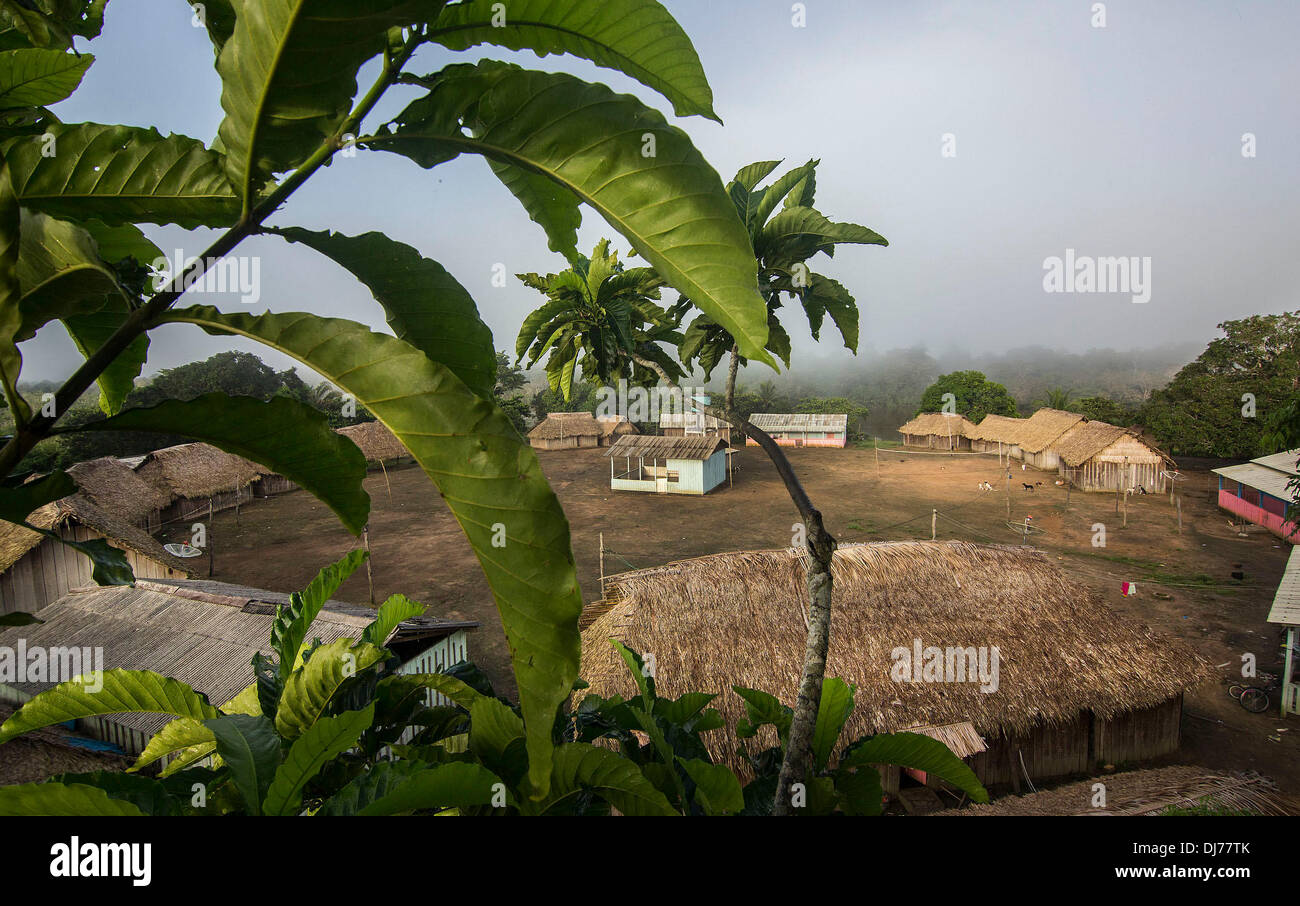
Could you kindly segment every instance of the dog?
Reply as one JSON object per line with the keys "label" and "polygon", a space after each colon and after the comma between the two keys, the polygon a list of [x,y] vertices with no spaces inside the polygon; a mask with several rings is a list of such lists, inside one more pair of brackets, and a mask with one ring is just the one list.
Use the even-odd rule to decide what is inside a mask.
{"label": "dog", "polygon": [[1035,490],[1035,486],[1031,483],[1021,483],[1025,491],[1032,492]]}

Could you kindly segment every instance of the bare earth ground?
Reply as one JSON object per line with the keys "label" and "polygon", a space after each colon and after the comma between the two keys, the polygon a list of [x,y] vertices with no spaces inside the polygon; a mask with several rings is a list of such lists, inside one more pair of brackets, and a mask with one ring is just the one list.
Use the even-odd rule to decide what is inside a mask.
{"label": "bare earth ground", "polygon": [[[1113,495],[1071,493],[1054,486],[1055,474],[1023,471],[1012,467],[1011,518],[1020,522],[1028,514],[1043,531],[1029,539],[1078,580],[1098,590],[1112,608],[1190,641],[1227,677],[1245,652],[1255,653],[1263,670],[1280,673],[1280,634],[1264,622],[1290,547],[1263,531],[1240,537],[1213,503],[1214,475],[1196,471],[1180,484],[1184,530],[1180,535],[1169,497],[1130,497],[1126,529]],[[587,602],[599,597],[599,533],[604,532],[608,573],[722,551],[790,546],[795,512],[772,466],[756,447],[740,451],[734,485],[699,498],[610,491],[604,450],[539,452],[540,460],[570,519],[581,587]],[[993,456],[950,456],[880,451],[878,472],[872,449],[791,449],[788,453],[815,504],[823,509],[829,530],[844,542],[930,537],[931,509],[939,509],[938,537],[1017,544],[1020,536],[1007,527],[1006,477]],[[482,622],[470,643],[472,656],[503,692],[513,692],[507,647],[487,584],[465,539],[429,481],[417,467],[390,471],[391,501],[382,473],[372,473],[366,483],[374,505],[370,525],[376,601],[399,591],[430,606],[431,615]],[[301,588],[326,564],[357,544],[325,507],[301,491],[243,507],[238,524],[233,512],[218,514],[214,528],[215,578],[285,592]],[[1284,792],[1300,794],[1300,722],[1279,719],[1275,707],[1262,716],[1248,713],[1226,695],[1226,685],[1210,682],[1187,696],[1182,749],[1171,761],[1227,770],[1256,770],[1274,779]],[[364,569],[343,585],[338,598],[364,604],[369,598]],[[1092,546],[1094,522],[1106,525],[1107,547]],[[1120,594],[1123,581],[1138,583],[1135,597]],[[984,479],[997,488],[991,493],[977,490]],[[1044,482],[1031,493],[1021,483]],[[1245,579],[1231,579],[1237,563]]]}

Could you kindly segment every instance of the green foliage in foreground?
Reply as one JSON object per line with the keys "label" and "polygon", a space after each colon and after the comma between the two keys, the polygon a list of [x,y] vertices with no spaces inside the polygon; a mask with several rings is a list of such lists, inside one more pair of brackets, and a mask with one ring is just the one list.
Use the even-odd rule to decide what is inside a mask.
{"label": "green foliage in foreground", "polygon": [[[163,713],[176,718],[155,735],[130,771],[59,775],[44,783],[0,787],[0,815],[367,815],[456,813],[482,815],[716,815],[769,813],[792,710],[767,693],[738,687],[749,716],[736,730],[746,740],[770,725],[778,742],[751,758],[753,779],[744,785],[728,766],[713,762],[704,735],[725,731],[711,694],[689,693],[672,700],[658,696],[653,676],[637,653],[615,642],[640,691],[630,699],[588,695],[574,707],[561,707],[548,731],[555,747],[545,789],[531,782],[524,719],[518,707],[496,696],[483,674],[465,663],[440,674],[408,674],[384,644],[401,621],[423,613],[424,607],[397,595],[382,603],[375,620],[358,639],[306,643],[310,624],[333,593],[365,560],[365,551],[354,551],[325,569],[275,614],[268,655],[254,655],[255,682],[219,709],[186,684],[147,671],[113,670],[102,672],[103,691],[90,693],[84,676],[35,696],[0,727],[0,743],[54,723],[124,712]],[[826,680],[814,744],[816,773],[797,794],[798,814],[879,815],[883,801],[877,764],[897,764],[932,772],[982,802],[988,797],[968,767],[938,742],[915,734],[883,734],[840,745],[841,730],[853,710],[853,687],[836,678]],[[450,703],[433,704],[432,692]]]}

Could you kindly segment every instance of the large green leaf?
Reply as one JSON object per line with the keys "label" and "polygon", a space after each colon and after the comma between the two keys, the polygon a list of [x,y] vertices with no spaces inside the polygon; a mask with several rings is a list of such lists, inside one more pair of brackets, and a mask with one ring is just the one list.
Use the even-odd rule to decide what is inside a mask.
{"label": "large green leaf", "polygon": [[742,168],[728,185],[729,190],[731,183],[742,185],[746,191],[753,191],[761,181],[780,165],[781,160],[771,160],[752,163]]}
{"label": "large green leaf", "polygon": [[268,815],[294,815],[301,807],[304,787],[330,761],[355,744],[361,735],[373,723],[375,707],[373,701],[365,710],[343,712],[339,716],[322,718],[294,742],[277,770],[264,801],[263,812]]}
{"label": "large green leaf", "polygon": [[[163,777],[175,773],[211,754],[215,749],[214,735],[201,719],[178,717],[168,723],[150,739],[143,752],[129,771],[137,771],[164,756],[174,755],[162,772]],[[261,714],[260,705],[257,695],[257,684],[255,681],[217,710],[224,714]]]}
{"label": "large green leaf", "polygon": [[741,738],[753,738],[760,728],[770,724],[776,729],[781,744],[783,748],[789,734],[793,716],[792,709],[782,703],[774,696],[765,692],[734,685],[733,690],[745,701],[746,718],[737,722],[736,729],[737,736]]}
{"label": "large green leaf", "polygon": [[412,761],[381,762],[357,777],[325,803],[318,813],[323,816],[368,815],[383,815],[416,810],[491,806],[495,791],[493,787],[501,781],[480,765],[469,763],[453,763],[434,766]]}
{"label": "large green leaf", "polygon": [[834,751],[844,725],[854,709],[854,686],[838,678],[824,678],[812,743],[815,770],[820,771],[825,768]]}
{"label": "large green leaf", "polygon": [[543,800],[520,802],[520,809],[526,814],[563,813],[583,791],[596,794],[625,816],[678,815],[667,799],[646,777],[635,763],[612,750],[584,743],[568,743],[555,748],[549,794]]}
{"label": "large green leaf", "polygon": [[814,319],[814,313],[829,313],[843,338],[845,347],[856,352],[859,340],[859,313],[854,298],[843,285],[832,279],[818,274],[812,274],[807,287],[801,298],[813,329],[813,338],[817,340],[821,324],[819,316]]}
{"label": "large green leaf", "polygon": [[133,803],[124,799],[112,798],[103,790],[84,784],[48,782],[5,786],[0,786],[0,816],[45,816],[74,817],[107,816],[114,817],[141,816],[145,814]]}
{"label": "large green leaf", "polygon": [[22,323],[21,300],[21,286],[17,270],[20,247],[21,214],[19,204],[11,182],[10,169],[6,162],[0,158],[0,385],[10,406],[17,418],[25,421],[31,417],[30,408],[17,389],[22,363],[21,355],[16,344]]}
{"label": "large green leaf", "polygon": [[840,761],[840,768],[881,764],[896,765],[932,774],[964,791],[977,803],[988,802],[988,794],[970,767],[940,742],[924,735],[906,732],[881,734],[855,743]]}
{"label": "large green leaf", "polygon": [[520,202],[532,221],[541,226],[547,235],[549,249],[565,256],[571,262],[577,258],[577,232],[581,224],[580,199],[565,187],[549,177],[530,170],[489,159],[489,165],[497,177]]}
{"label": "large green leaf", "polygon": [[738,812],[744,808],[744,797],[741,785],[737,777],[727,765],[713,763],[700,759],[683,759],[680,764],[695,784],[694,799],[708,815],[716,815]]}
{"label": "large green leaf", "polygon": [[504,804],[513,804],[513,799],[498,778],[483,766],[471,763],[448,763],[412,773],[400,783],[373,799],[355,813],[361,816],[376,816],[397,814],[420,810],[440,810],[450,808],[490,808],[498,791]]}
{"label": "large green leaf", "polygon": [[335,562],[321,569],[303,592],[291,594],[288,605],[278,605],[271,629],[270,638],[272,647],[280,659],[279,672],[282,682],[302,663],[302,644],[312,623],[326,603],[348,578],[356,571],[369,555],[365,549],[354,549]]}
{"label": "large green leaf", "polygon": [[45,323],[74,314],[98,311],[114,297],[124,302],[126,294],[109,265],[101,256],[94,238],[81,226],[42,214],[23,211],[22,236],[17,272],[23,294],[22,302],[23,324],[17,337],[19,341],[30,339]]}
{"label": "large green leaf", "polygon": [[533,50],[540,58],[550,54],[573,54],[607,68],[618,70],[666,96],[679,116],[698,114],[721,122],[713,109],[713,95],[690,38],[665,8],[653,0],[513,0],[508,5],[485,0],[472,0],[447,7],[431,26],[430,39],[458,51],[486,42],[514,50]]}
{"label": "large green leaf", "polygon": [[793,261],[803,261],[819,251],[833,251],[834,245],[842,243],[888,245],[884,237],[870,229],[856,224],[833,222],[812,208],[796,206],[784,209],[764,225],[759,233],[754,248],[759,257],[774,264]]}
{"label": "large green leaf", "polygon": [[286,680],[275,719],[275,727],[284,738],[297,738],[310,729],[322,716],[331,699],[345,681],[386,657],[385,652],[378,647],[344,638],[316,648],[307,662]]}
{"label": "large green leaf", "polygon": [[[101,393],[99,402],[101,410],[110,415],[120,411],[146,361],[149,342],[148,333],[141,333],[97,377]],[[63,319],[63,323],[75,346],[88,359],[124,324],[130,310],[124,299],[109,298],[103,308],[89,313],[69,315]]]}
{"label": "large green leaf", "polygon": [[94,61],[93,55],[86,54],[78,55],[55,50],[33,48],[12,50],[0,52],[0,108],[45,106],[67,98],[77,88],[85,72]]}
{"label": "large green leaf", "polygon": [[[204,720],[216,717],[217,711],[206,698],[186,684],[148,671],[112,669],[66,681],[33,697],[0,726],[0,744],[33,729],[74,720],[117,713],[159,713]],[[103,687],[96,692],[86,688],[97,684],[91,680],[101,681]]]}
{"label": "large green leaf", "polygon": [[372,146],[406,155],[427,169],[467,151],[547,176],[596,209],[664,279],[729,330],[747,357],[773,365],[766,350],[766,308],[757,290],[757,268],[747,234],[717,175],[683,133],[635,98],[567,75],[530,71],[492,60],[473,65],[451,65],[422,81],[430,93],[412,103],[397,117],[395,133],[378,135]]}
{"label": "large green leaf", "polygon": [[227,766],[250,815],[260,815],[263,802],[280,765],[281,753],[281,741],[271,721],[262,715],[233,714],[220,716],[204,722],[214,735],[217,753]]}
{"label": "large green leaf", "polygon": [[397,336],[423,351],[431,359],[446,366],[479,395],[490,396],[496,381],[496,359],[491,331],[481,319],[473,299],[460,283],[438,263],[421,256],[417,250],[376,231],[353,237],[339,233],[310,231],[299,228],[273,230],[290,241],[305,244],[347,269],[368,287],[385,312],[386,320]]}
{"label": "large green leaf", "polygon": [[76,220],[97,219],[111,225],[126,223],[174,223],[186,228],[230,225],[239,217],[239,203],[224,172],[223,157],[195,139],[174,134],[164,137],[156,129],[87,123],[83,124],[52,124],[47,131],[54,141],[52,157],[44,153],[49,147],[42,135],[13,137],[0,145],[0,150],[9,164],[14,187],[22,206],[53,215]]}
{"label": "large green leaf", "polygon": [[247,206],[270,175],[298,166],[334,132],[349,112],[357,89],[356,77],[361,64],[385,50],[388,29],[438,14],[442,4],[433,0],[266,0],[239,3],[233,32],[223,46],[215,64],[223,82],[221,104],[226,114],[218,133],[228,155],[227,172],[231,183]]}
{"label": "large green leaf", "polygon": [[[530,768],[534,784],[545,787],[555,709],[568,696],[577,673],[579,649],[577,619],[582,608],[566,519],[532,452],[497,405],[474,394],[444,366],[434,362],[408,343],[349,321],[326,319],[306,314],[228,315],[206,306],[170,311],[164,320],[196,324],[213,333],[233,333],[256,339],[295,358],[352,394],[403,442],[439,489],[473,547],[496,598],[513,659],[521,706],[529,729]],[[505,527],[505,546],[494,544],[496,524]]]}
{"label": "large green leaf", "polygon": [[366,470],[365,458],[354,443],[332,430],[322,412],[288,397],[275,397],[268,401],[247,397],[232,397],[216,391],[190,400],[168,400],[149,408],[132,408],[109,418],[66,429],[70,432],[111,431],[138,431],[176,434],[210,443],[219,448],[258,463],[302,486],[332,509],[352,534],[360,534],[367,521],[371,504],[363,486]]}
{"label": "large green leaf", "polygon": [[23,523],[31,512],[44,505],[76,493],[77,485],[67,473],[61,470],[56,470],[40,478],[10,487],[0,487],[0,519],[14,523]]}
{"label": "large green leaf", "polygon": [[479,699],[485,696],[461,680],[449,675],[420,673],[418,674],[406,674],[385,678],[381,683],[407,684],[413,683],[435,691],[457,705],[468,710]]}
{"label": "large green leaf", "polygon": [[747,221],[752,230],[765,223],[777,205],[810,176],[815,173],[815,169],[819,161],[810,159],[805,165],[792,169],[777,179],[764,190],[753,212],[753,221]]}
{"label": "large green leaf", "polygon": [[419,616],[427,609],[425,605],[412,601],[400,594],[393,594],[379,606],[375,620],[363,631],[362,640],[383,647],[386,643],[389,637],[403,621]]}

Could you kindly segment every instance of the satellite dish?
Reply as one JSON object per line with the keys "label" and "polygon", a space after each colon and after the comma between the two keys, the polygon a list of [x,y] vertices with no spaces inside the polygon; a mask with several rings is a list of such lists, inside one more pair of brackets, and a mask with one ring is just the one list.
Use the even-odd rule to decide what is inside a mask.
{"label": "satellite dish", "polygon": [[169,553],[180,558],[191,558],[201,556],[202,550],[187,543],[166,543],[163,548]]}

